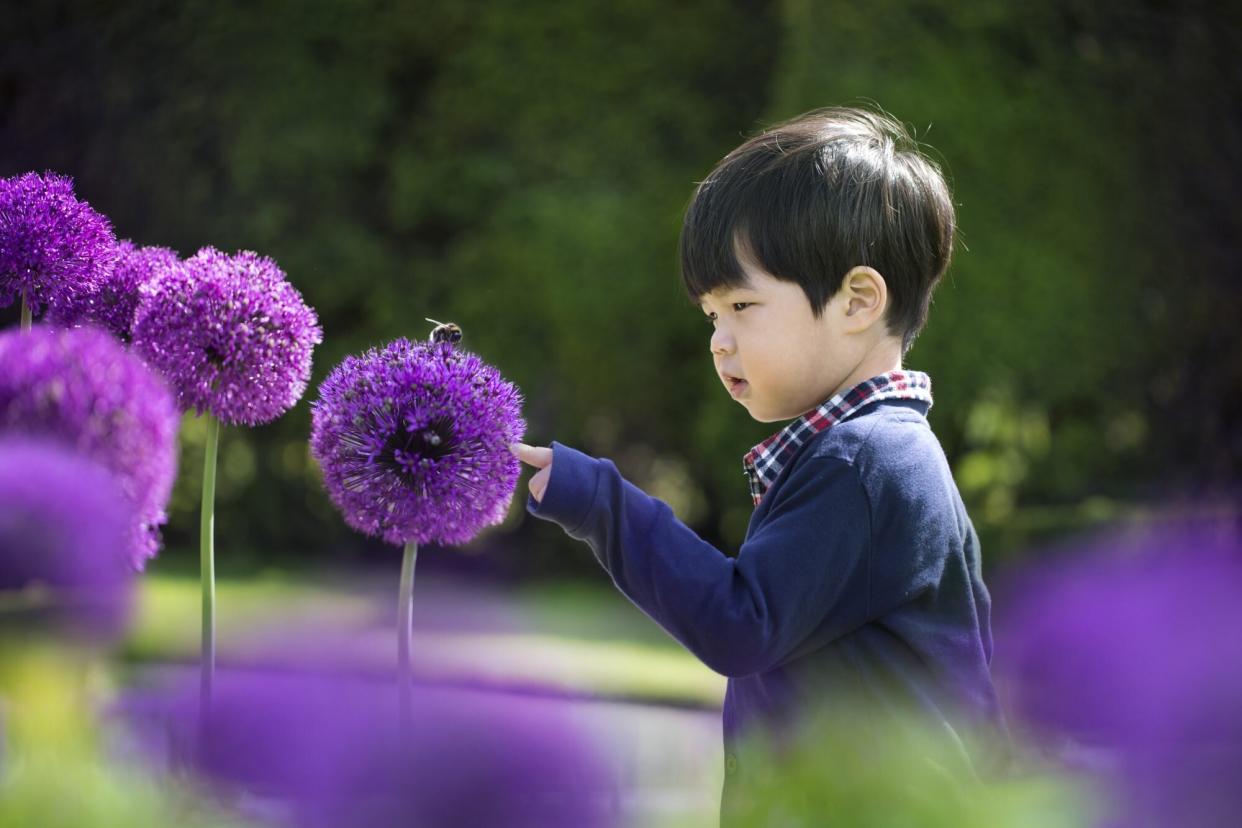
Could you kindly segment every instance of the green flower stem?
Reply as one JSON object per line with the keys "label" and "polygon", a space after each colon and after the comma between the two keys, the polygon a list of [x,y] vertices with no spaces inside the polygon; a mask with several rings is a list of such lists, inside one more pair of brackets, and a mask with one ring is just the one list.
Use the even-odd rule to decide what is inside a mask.
{"label": "green flower stem", "polygon": [[200,583],[202,593],[201,662],[201,680],[200,711],[205,721],[209,709],[215,670],[216,643],[215,628],[214,518],[214,505],[218,442],[219,438],[219,421],[209,413],[205,415],[207,432],[202,492],[200,536],[200,554],[201,560]]}
{"label": "green flower stem", "polygon": [[411,689],[412,679],[410,653],[410,642],[412,623],[413,586],[418,544],[413,541],[405,544],[400,581],[400,589],[398,615],[398,682],[400,723],[403,730],[408,730],[412,724],[412,696]]}
{"label": "green flower stem", "polygon": [[24,331],[29,331],[32,326],[32,312],[27,300],[26,291],[22,291],[22,298],[20,330]]}

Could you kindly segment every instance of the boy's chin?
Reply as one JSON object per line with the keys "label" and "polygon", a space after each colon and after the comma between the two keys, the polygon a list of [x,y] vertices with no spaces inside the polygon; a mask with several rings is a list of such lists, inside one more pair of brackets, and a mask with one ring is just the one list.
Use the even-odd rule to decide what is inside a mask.
{"label": "boy's chin", "polygon": [[747,410],[752,419],[758,422],[767,423],[781,422],[795,418],[798,414],[789,415],[782,413],[753,407],[742,400],[741,403]]}
{"label": "boy's chin", "polygon": [[778,416],[769,416],[757,417],[752,415],[752,418],[757,422],[769,424],[785,422],[793,419],[798,415]]}
{"label": "boy's chin", "polygon": [[746,408],[747,412],[753,420],[763,423],[774,423],[790,421],[799,417],[814,409],[818,403],[811,403],[805,408],[785,406],[779,408],[769,405],[764,405],[753,399],[743,399],[737,401]]}

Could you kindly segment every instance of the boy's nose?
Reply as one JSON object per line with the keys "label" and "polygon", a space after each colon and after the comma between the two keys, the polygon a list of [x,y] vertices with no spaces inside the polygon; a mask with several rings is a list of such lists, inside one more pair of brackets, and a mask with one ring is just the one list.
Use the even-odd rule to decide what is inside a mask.
{"label": "boy's nose", "polygon": [[725,355],[733,352],[735,345],[734,340],[724,330],[717,328],[713,333],[710,342],[710,349],[712,354],[717,355]]}

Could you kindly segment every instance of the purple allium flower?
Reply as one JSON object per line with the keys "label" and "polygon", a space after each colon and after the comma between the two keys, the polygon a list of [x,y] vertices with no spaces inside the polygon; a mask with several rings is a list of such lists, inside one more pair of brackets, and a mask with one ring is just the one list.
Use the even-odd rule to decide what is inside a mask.
{"label": "purple allium flower", "polygon": [[83,295],[95,291],[114,265],[117,257],[116,240],[109,220],[74,196],[72,179],[49,172],[42,174],[32,172],[0,180],[0,308],[21,301],[24,295],[33,314],[38,314],[45,305],[55,309],[68,306]]}
{"label": "purple allium flower", "polygon": [[1007,598],[996,603],[1010,608],[998,625],[997,670],[1011,682],[1013,707],[1038,737],[1069,741],[1076,761],[1095,767],[1116,797],[1118,825],[1235,825],[1242,801],[1242,634],[1242,535],[1237,526],[1221,523],[1181,523],[1098,539],[1068,557],[1011,580]]}
{"label": "purple allium flower", "polygon": [[132,564],[138,569],[159,550],[158,526],[166,521],[165,509],[175,476],[178,417],[170,392],[160,377],[107,332],[94,328],[60,330],[38,324],[27,333],[15,331],[0,333],[0,433],[21,434],[52,439],[100,463],[116,475],[121,490],[140,517],[132,532]]}
{"label": "purple allium flower", "polygon": [[0,595],[6,606],[0,609],[0,633],[14,627],[19,634],[50,627],[94,639],[110,639],[123,632],[128,613],[133,574],[130,565],[130,534],[136,519],[114,476],[103,467],[55,442],[6,437],[0,439]]}
{"label": "purple allium flower", "polygon": [[394,686],[366,679],[332,674],[265,670],[245,672],[229,671],[219,674],[206,727],[199,731],[197,691],[191,686],[137,698],[128,705],[129,711],[157,724],[164,718],[175,743],[192,745],[200,732],[203,740],[189,749],[191,767],[226,792],[241,789],[265,804],[264,813],[297,828],[334,828],[345,825],[373,828],[475,826],[530,826],[600,828],[616,821],[608,812],[613,780],[586,737],[575,728],[558,700],[430,686],[422,688],[409,730],[396,727]]}
{"label": "purple allium flower", "polygon": [[94,289],[78,293],[69,302],[53,310],[48,319],[58,324],[69,326],[85,323],[96,323],[106,328],[123,341],[130,341],[135,314],[141,299],[152,293],[159,279],[166,273],[178,267],[181,261],[176,252],[164,247],[151,246],[139,247],[129,240],[122,240],[118,245],[118,259],[115,266]]}
{"label": "purple allium flower", "polygon": [[209,246],[163,274],[137,309],[133,330],[134,347],[153,366],[163,373],[175,389],[181,410],[207,411],[226,424],[256,425],[272,421],[290,409],[302,397],[310,376],[312,349],[323,340],[317,317],[274,261],[247,250],[229,256]]}
{"label": "purple allium flower", "polygon": [[393,544],[418,543],[461,544],[503,519],[519,474],[519,463],[506,447],[524,434],[520,391],[480,358],[449,343],[413,343],[401,338],[380,349],[347,358],[323,381],[312,415],[311,452],[322,467],[326,489],[350,527]]}

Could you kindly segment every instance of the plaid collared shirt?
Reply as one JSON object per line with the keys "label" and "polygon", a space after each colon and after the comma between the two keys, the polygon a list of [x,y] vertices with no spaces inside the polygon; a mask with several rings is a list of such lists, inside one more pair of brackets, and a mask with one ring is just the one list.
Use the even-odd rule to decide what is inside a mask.
{"label": "plaid collared shirt", "polygon": [[878,400],[897,399],[920,400],[932,405],[931,382],[928,374],[912,371],[895,371],[868,379],[842,394],[838,394],[800,417],[780,431],[752,448],[743,458],[743,466],[754,504],[758,505],[787,462],[811,437],[850,417],[863,407]]}

